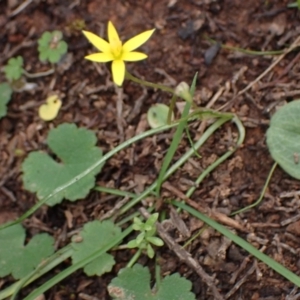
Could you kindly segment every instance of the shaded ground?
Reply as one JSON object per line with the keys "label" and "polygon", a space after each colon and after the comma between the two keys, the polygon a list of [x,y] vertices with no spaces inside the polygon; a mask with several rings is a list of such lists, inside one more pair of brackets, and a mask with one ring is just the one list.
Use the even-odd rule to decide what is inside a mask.
{"label": "shaded ground", "polygon": [[[244,145],[204,181],[192,197],[194,201],[228,214],[257,200],[273,163],[265,143],[265,135],[270,117],[277,105],[297,98],[300,92],[298,80],[299,67],[297,51],[289,54],[259,82],[251,89],[239,96],[238,92],[263,72],[274,61],[272,56],[257,56],[221,49],[210,65],[206,63],[208,50],[211,45],[206,36],[230,46],[261,51],[282,49],[293,42],[299,35],[299,12],[295,9],[285,10],[288,1],[241,1],[237,0],[215,1],[118,1],[114,0],[74,1],[50,1],[34,2],[14,17],[9,17],[16,7],[8,8],[14,1],[0,1],[1,54],[0,62],[3,66],[11,56],[23,55],[26,71],[34,73],[47,70],[50,66],[38,63],[36,41],[44,31],[58,29],[63,31],[69,46],[69,62],[53,75],[36,79],[37,87],[33,92],[14,93],[8,108],[8,116],[0,120],[0,224],[22,214],[36,202],[35,196],[22,190],[20,166],[26,154],[35,149],[46,149],[45,140],[49,129],[64,122],[72,122],[91,129],[97,133],[99,146],[106,152],[125,140],[146,129],[145,114],[150,105],[156,103],[168,103],[169,95],[151,89],[147,90],[129,82],[124,83],[124,103],[119,117],[116,108],[117,94],[111,81],[109,69],[104,65],[95,65],[83,58],[92,48],[74,25],[77,20],[84,20],[87,29],[106,37],[106,27],[108,19],[114,23],[125,40],[146,29],[157,28],[155,34],[142,48],[150,57],[142,62],[127,66],[131,72],[153,82],[161,82],[173,87],[181,81],[191,82],[194,75],[198,71],[198,81],[195,101],[200,105],[206,106],[215,94],[220,93],[211,107],[237,113],[243,121],[247,131]],[[262,204],[248,212],[234,218],[245,226],[249,234],[237,232],[243,237],[294,272],[299,273],[299,199],[295,192],[299,189],[299,182],[291,178],[278,168],[275,172]],[[233,245],[227,247],[225,260],[216,258],[217,249],[221,246],[221,237],[215,232],[207,230],[206,234],[194,240],[188,249],[210,275],[215,276],[218,289],[223,296],[230,292],[228,299],[297,299],[287,297],[294,292],[293,285],[261,263],[257,263],[244,252]],[[117,155],[106,164],[104,170],[97,178],[97,184],[141,192],[144,186],[152,183],[158,173],[163,152],[170,143],[171,134],[146,139]],[[50,231],[58,240],[58,247],[63,246],[66,233],[79,227],[87,221],[99,217],[112,208],[120,199],[93,192],[89,198],[75,203],[66,202],[53,208],[43,208],[25,223],[29,233],[34,234],[40,229]],[[170,185],[184,193],[199,173],[225,151],[236,134],[232,124],[226,124],[222,130],[216,132],[200,151],[202,159],[195,158],[188,163],[168,181]],[[46,299],[78,299],[80,292],[102,299],[108,299],[106,285],[115,274],[106,275],[100,278],[86,278],[81,272],[77,272],[46,294]],[[173,252],[164,247],[160,251],[163,273],[178,271],[193,282],[193,290],[198,299],[213,299],[207,287],[197,275],[184,264],[180,264]],[[38,119],[37,109],[51,91],[59,92],[63,99],[63,106],[58,118],[50,124]],[[115,275],[128,260],[131,253],[116,253]],[[200,227],[194,219],[184,215],[184,220],[192,231]],[[191,130],[192,138],[197,139],[201,134],[202,127],[197,123]],[[180,156],[189,145],[188,139],[184,139],[176,157]],[[15,148],[24,150],[24,157],[16,157]],[[162,192],[165,197],[178,196],[166,189]],[[72,215],[71,227],[67,225],[66,212]],[[143,258],[140,263],[152,266],[152,262]],[[141,108],[134,108],[137,101]],[[235,285],[243,279],[241,286]],[[5,77],[0,73],[1,82]]]}

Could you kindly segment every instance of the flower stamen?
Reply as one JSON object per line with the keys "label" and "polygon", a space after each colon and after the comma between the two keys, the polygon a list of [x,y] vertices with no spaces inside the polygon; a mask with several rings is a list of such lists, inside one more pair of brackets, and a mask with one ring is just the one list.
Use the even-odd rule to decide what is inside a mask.
{"label": "flower stamen", "polygon": [[83,31],[83,33],[86,37],[100,52],[91,54],[86,56],[85,58],[96,62],[102,62],[104,63],[112,61],[112,70],[113,80],[118,86],[122,86],[125,76],[126,69],[125,62],[139,61],[147,58],[146,54],[140,52],[134,51],[136,49],[146,42],[150,38],[154,31],[154,29],[143,32],[132,38],[123,44],[113,24],[109,20],[108,27],[108,42],[96,35],[92,33],[87,31]]}
{"label": "flower stamen", "polygon": [[120,40],[114,39],[110,44],[111,47],[111,51],[113,55],[116,59],[120,58],[122,53],[122,42]]}

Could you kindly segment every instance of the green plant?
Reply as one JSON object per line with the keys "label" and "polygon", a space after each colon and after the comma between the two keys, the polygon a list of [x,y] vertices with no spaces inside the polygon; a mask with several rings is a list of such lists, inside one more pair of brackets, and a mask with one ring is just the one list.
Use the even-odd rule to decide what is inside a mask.
{"label": "green plant", "polygon": [[[26,78],[36,78],[50,75],[54,73],[54,69],[32,74],[23,69],[24,61],[22,56],[9,58],[7,65],[4,66],[3,71],[8,82],[8,84],[4,83],[0,85],[0,118],[6,115],[6,105],[9,101],[11,97],[12,91],[20,92],[29,91],[35,88],[36,84],[27,82]],[[62,41],[62,33],[58,31],[54,31],[53,33],[45,32],[38,42],[39,46],[38,47],[40,54],[39,58],[43,61],[48,60],[53,63],[59,62],[61,58],[67,51],[67,46],[66,42]],[[52,96],[47,98],[46,103],[42,105],[39,111],[40,116],[44,121],[51,121],[56,117],[61,104],[61,100],[53,100]]]}
{"label": "green plant", "polygon": [[[194,184],[184,195],[189,199],[203,179],[236,151],[243,143],[245,136],[245,129],[236,114],[216,111],[197,106],[193,101],[196,85],[196,74],[191,85],[180,83],[175,89],[159,84],[146,81],[132,75],[126,69],[125,61],[136,61],[147,58],[146,54],[133,51],[149,39],[155,30],[145,31],[123,44],[113,24],[108,22],[108,42],[88,31],[83,32],[88,39],[101,53],[87,55],[87,59],[98,62],[112,62],[112,75],[115,83],[120,86],[125,79],[149,87],[157,89],[171,94],[170,105],[156,105],[148,110],[148,120],[152,128],[125,141],[103,155],[101,149],[96,146],[97,140],[96,136],[92,131],[78,127],[74,124],[61,124],[48,132],[47,143],[52,155],[39,151],[32,151],[22,164],[24,188],[37,194],[38,202],[16,221],[0,226],[0,242],[11,246],[6,250],[0,249],[0,276],[11,274],[20,280],[0,292],[0,300],[11,296],[15,299],[20,289],[56,267],[68,258],[72,260],[71,265],[49,279],[26,296],[24,300],[33,300],[77,270],[82,268],[87,276],[99,276],[111,271],[115,264],[115,259],[111,252],[121,251],[136,248],[126,267],[121,270],[108,286],[108,292],[113,299],[164,299],[169,300],[184,299],[191,300],[196,298],[191,291],[192,283],[176,273],[161,278],[158,259],[152,261],[156,271],[154,277],[156,283],[151,285],[151,276],[148,268],[135,263],[144,251],[149,258],[159,258],[160,253],[155,250],[164,245],[163,234],[159,237],[156,230],[156,221],[165,217],[155,210],[155,204],[148,208],[150,216],[145,222],[137,210],[130,214],[130,210],[150,195],[162,199],[161,185],[193,156],[199,157],[198,150],[224,123],[233,123],[237,129],[237,134],[230,147],[195,179]],[[44,204],[52,206],[60,203],[63,199],[73,201],[85,198],[93,188],[98,191],[129,198],[127,203],[119,207],[118,211],[108,221],[93,220],[85,223],[67,245],[54,253],[52,248],[53,240],[44,234],[35,235],[24,247],[25,234],[19,224]],[[104,164],[118,152],[141,140],[175,128],[170,145],[163,158],[160,171],[155,181],[138,194],[96,185],[95,176],[100,173]],[[299,105],[285,108],[289,115],[278,112],[272,119],[267,140],[272,156],[285,168],[290,171],[291,165],[285,166],[286,162],[282,157],[287,154],[286,150],[278,150],[278,139],[289,149],[288,156],[295,151],[278,133],[284,129],[283,135],[297,142],[299,128],[296,115],[300,113]],[[180,202],[168,200],[170,204],[186,211],[209,225],[295,284],[300,287],[300,278],[266,255],[261,253],[250,244],[207,216],[200,213],[188,205]],[[39,42],[40,57],[43,61],[58,62],[67,49],[60,32],[45,32]],[[187,133],[191,147],[174,159],[181,142],[191,123],[209,119],[210,124],[200,137],[194,141]],[[57,96],[53,96],[40,110],[43,119],[51,119],[57,115],[57,107],[61,105]],[[174,109],[177,98],[182,99],[184,104],[183,112],[175,119]],[[46,249],[32,259],[28,253],[35,254],[37,241],[44,243]],[[11,93],[6,85],[0,85],[0,98],[2,89],[5,106]],[[25,263],[20,272],[18,266],[26,258],[30,267]],[[126,243],[134,233],[132,231],[139,231],[135,238]],[[9,259],[9,252],[15,251],[14,259]],[[293,155],[294,165],[298,165],[297,156]],[[294,175],[298,175],[298,168]]]}
{"label": "green plant", "polygon": [[249,243],[232,232],[225,227],[216,222],[210,218],[201,213],[189,206],[179,202],[173,201],[171,203],[175,206],[183,209],[204,222],[228,238],[258,259],[286,278],[300,288],[300,277],[294,273],[290,271],[282,265],[271,258],[267,255],[258,250],[253,246]]}
{"label": "green plant", "polygon": [[5,75],[8,80],[11,81],[17,80],[21,78],[22,74],[24,73],[23,64],[23,59],[21,56],[17,56],[17,57],[9,59],[8,62],[8,63],[4,68]]}
{"label": "green plant", "polygon": [[25,229],[19,224],[15,225],[0,231],[0,238],[2,246],[0,249],[0,276],[3,277],[11,274],[16,280],[26,276],[32,271],[46,258],[53,254],[54,250],[54,239],[46,233],[35,235],[26,246],[24,246],[25,234]]}
{"label": "green plant", "polygon": [[[97,220],[90,222],[86,223],[80,233],[72,238],[72,246],[73,250],[72,259],[72,263],[75,264],[89,257],[97,248],[101,248],[112,241],[117,237],[121,235],[121,229],[112,222],[108,221],[101,222]],[[112,255],[107,253],[103,253],[103,254],[84,266],[84,272],[89,276],[95,275],[100,276],[106,272],[110,272],[112,268],[115,263],[115,261]]]}
{"label": "green plant", "polygon": [[[97,259],[116,246],[133,230],[133,227],[141,232],[131,244],[139,249],[129,262],[127,267],[132,267],[144,249],[147,251],[149,256],[153,257],[153,251],[152,244],[161,246],[162,242],[159,238],[155,236],[155,230],[154,223],[159,215],[155,214],[148,220],[144,224],[141,220],[136,218],[133,226],[129,226],[126,230],[119,235],[114,235],[113,239],[104,244],[99,240],[100,244],[97,245],[97,230],[99,238],[107,239],[108,229],[105,236],[101,235],[101,224],[95,223],[92,227],[100,227],[97,229],[91,229],[88,222],[84,227],[84,231],[79,234],[79,240],[74,237],[70,251],[68,247],[59,251],[65,256],[76,257],[73,251],[83,249],[79,252],[77,259],[73,260],[73,265],[61,272],[29,295],[25,300],[31,300],[33,299],[66,277],[79,268],[84,268],[87,274],[100,274],[111,268],[113,261],[108,259],[109,265],[105,265],[101,260],[97,263]],[[176,120],[172,123],[147,131],[121,144],[94,162],[89,163],[90,166],[77,175],[73,174],[71,179],[64,184],[55,188],[58,181],[48,189],[50,194],[42,199],[31,209],[17,221],[12,224],[18,222],[32,214],[36,209],[45,203],[49,203],[52,205],[68,195],[68,191],[74,191],[74,187],[77,189],[78,182],[95,174],[106,160],[122,149],[139,140],[146,137],[180,125],[180,129],[186,127],[189,116],[183,114],[180,119]],[[185,154],[172,166],[164,172],[163,181],[167,178],[181,166],[209,137],[212,133],[229,120],[233,120],[238,126],[240,133],[239,146],[244,138],[244,131],[237,119],[231,114],[225,114],[225,118],[221,113],[215,113],[209,110],[199,110],[190,115],[192,119],[213,117],[218,119],[208,129],[186,154]],[[81,134],[74,134],[79,130],[73,125],[69,124],[65,124],[50,132],[51,140],[48,136],[48,144],[55,153],[64,160],[61,153],[68,156],[75,158],[77,154],[81,152],[79,145],[84,143],[81,138]],[[25,187],[29,184],[35,191],[44,190],[47,184],[55,175],[49,176],[49,168],[48,163],[45,163],[46,168],[40,168],[44,165],[41,161],[33,159],[29,164],[30,155],[23,164],[24,175],[26,180]],[[30,274],[22,279],[14,286],[0,294],[0,300],[12,292],[15,296],[19,289],[63,261],[58,254],[54,254],[42,268],[38,268]],[[132,195],[132,200],[127,204],[121,208],[119,214],[122,215],[156,189],[158,185],[162,181],[157,180],[140,195]],[[201,174],[198,183],[223,161],[234,152],[234,148],[226,153],[210,167]],[[58,152],[53,146],[55,143],[49,141],[60,141],[57,145],[65,145],[63,138],[67,136],[72,138],[72,147],[67,146],[67,149],[73,149],[65,152]],[[177,291],[185,299],[193,297],[189,291],[190,283],[188,283],[189,288],[182,288]],[[46,154],[38,153],[32,153],[33,157],[43,155],[46,161],[52,161]],[[167,287],[166,289],[160,289],[164,295],[168,295],[172,298],[172,294]],[[173,274],[170,280],[164,279],[171,284],[180,275]],[[176,141],[175,145],[179,145],[181,137],[175,133],[174,138]],[[191,90],[191,97],[195,89],[195,78]],[[1,228],[7,228],[10,224],[7,224]],[[55,132],[58,132],[59,140],[56,136]],[[68,168],[67,164],[61,168]],[[138,293],[138,287],[136,287],[136,293]],[[190,106],[189,101],[186,106]],[[125,245],[125,250],[129,245]],[[68,133],[71,129],[72,134]],[[56,165],[56,162],[50,163]],[[84,253],[90,253],[86,256]],[[77,153],[74,149],[78,149]]]}
{"label": "green plant", "polygon": [[139,235],[133,240],[130,241],[127,245],[128,248],[139,248],[138,255],[142,252],[140,251],[146,250],[147,254],[149,258],[153,258],[155,253],[153,249],[151,244],[155,245],[156,246],[163,246],[163,242],[160,238],[156,237],[156,228],[155,223],[157,220],[159,215],[160,214],[156,213],[150,216],[144,224],[140,218],[136,217],[135,217],[133,221],[133,229],[137,231],[140,231]]}
{"label": "green plant", "polygon": [[61,31],[56,30],[52,32],[47,31],[43,33],[43,34],[38,41],[39,60],[43,62],[48,61],[51,63],[58,63],[61,59],[63,55],[67,53],[67,51],[68,47],[66,42],[61,39],[63,39],[63,35]]}
{"label": "green plant", "polygon": [[138,264],[137,264],[130,268],[121,269],[117,277],[113,279],[108,287],[108,291],[111,297],[116,300],[129,299],[160,300],[158,299],[171,300],[178,300],[182,299],[189,300],[194,300],[195,296],[190,292],[191,286],[191,282],[181,277],[176,273],[170,276],[165,277],[159,285],[152,289],[150,287],[150,274],[148,269]]}
{"label": "green plant", "polygon": [[[24,162],[22,166],[24,186],[28,190],[32,192],[36,192],[39,199],[43,198],[49,194],[63,183],[67,182],[81,173],[87,168],[102,157],[102,152],[99,148],[95,146],[96,141],[96,137],[94,133],[83,128],[77,128],[75,124],[63,124],[50,131],[47,140],[49,148],[61,159],[62,163],[57,162],[47,154],[38,151],[30,153]],[[78,179],[76,184],[56,194],[47,201],[47,205],[54,205],[61,202],[64,198],[73,201],[85,197],[89,191],[94,186],[95,182],[94,176],[101,171],[102,165],[98,165],[89,175],[82,179]],[[67,136],[68,143],[65,142]]]}

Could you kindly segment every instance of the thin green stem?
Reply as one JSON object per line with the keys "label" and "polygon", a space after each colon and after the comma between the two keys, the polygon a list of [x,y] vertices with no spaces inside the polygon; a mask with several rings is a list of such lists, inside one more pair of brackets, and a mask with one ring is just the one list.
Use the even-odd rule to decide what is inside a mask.
{"label": "thin green stem", "polygon": [[[177,162],[172,165],[165,174],[163,180],[165,180],[169,177],[182,165],[193,155],[195,150],[199,149],[205,142],[214,132],[215,131],[227,121],[227,119],[218,119],[206,130],[200,138],[194,145],[194,149],[192,148],[188,150],[185,154],[180,157]],[[126,212],[131,208],[142,200],[150,194],[157,186],[157,181],[156,181],[138,196],[126,204],[124,206],[120,211],[120,215],[124,214]]]}
{"label": "thin green stem", "polygon": [[267,265],[275,271],[283,276],[291,282],[300,288],[300,279],[297,275],[286,268],[265,254],[261,252],[249,243],[243,239],[232,232],[222,225],[184,203],[175,201],[171,201],[171,204],[184,210],[188,212],[195,217],[201,220],[220,233],[224,236],[231,240],[236,244]]}
{"label": "thin green stem", "polygon": [[182,247],[185,248],[190,244],[197,238],[207,229],[208,225],[204,225],[203,227],[198,230],[198,232],[197,232],[186,241]]}
{"label": "thin green stem", "polygon": [[[259,51],[247,49],[237,47],[229,46],[224,44],[220,44],[220,46],[221,48],[239,52],[251,55],[259,56],[274,55],[279,55],[284,53],[284,50],[279,50],[263,51]],[[214,40],[208,37],[206,37],[207,40],[214,44],[218,43]]]}
{"label": "thin green stem", "polygon": [[12,222],[6,223],[0,226],[0,230],[21,222],[32,214],[39,208],[44,204],[46,204],[48,200],[54,196],[77,182],[92,172],[96,168],[101,165],[114,155],[120,151],[126,148],[139,140],[158,133],[172,128],[177,126],[178,122],[176,121],[169,125],[165,125],[158,128],[152,129],[148,131],[144,132],[139,135],[135,136],[119,145],[115,148],[106,154],[99,160],[90,167],[83,172],[78,175],[71,180],[55,189],[52,193],[47,196],[39,201],[31,208],[27,211],[20,217],[16,220]]}
{"label": "thin green stem", "polygon": [[171,124],[173,112],[174,110],[177,97],[174,93],[173,96],[172,96],[168,112],[167,119],[167,124]]}
{"label": "thin green stem", "polygon": [[142,249],[140,248],[139,247],[137,251],[128,263],[127,266],[127,268],[131,268],[136,262],[138,260],[142,253]]}
{"label": "thin green stem", "polygon": [[[116,225],[121,227],[124,224],[128,222],[133,220],[133,218],[141,215],[139,211],[138,211],[136,212],[135,212],[127,216],[120,221],[116,223]],[[152,213],[155,207],[153,206],[152,206],[147,209],[147,210],[150,214]]]}
{"label": "thin green stem", "polygon": [[277,166],[277,163],[275,162],[272,167],[269,173],[266,181],[263,188],[261,193],[260,196],[257,201],[247,206],[232,213],[231,212],[231,216],[233,216],[240,213],[247,211],[252,208],[260,204],[263,199],[264,196],[270,181],[273,174]]}
{"label": "thin green stem", "polygon": [[118,196],[125,197],[129,197],[131,198],[136,197],[136,194],[126,191],[110,188],[99,186],[95,186],[97,187],[92,188],[96,191],[105,193]]}
{"label": "thin green stem", "polygon": [[149,87],[156,89],[158,89],[173,94],[175,93],[173,89],[164,85],[160,84],[158,84],[143,80],[138,78],[134,76],[126,70],[125,77],[125,78],[130,80],[136,83]]}
{"label": "thin green stem", "polygon": [[187,126],[188,120],[188,115],[190,110],[191,104],[190,102],[186,102],[185,105],[182,115],[182,118],[177,127],[172,139],[172,141],[166,154],[163,160],[163,161],[159,174],[157,181],[156,193],[157,197],[159,197],[161,185],[163,184],[165,174],[170,164],[181,141],[183,132],[185,127]]}
{"label": "thin green stem", "polygon": [[189,131],[188,126],[186,126],[185,129],[186,134],[188,139],[191,146],[194,150],[194,152],[195,156],[199,158],[200,159],[201,159],[201,155],[198,153],[194,147],[194,143],[192,139]]}
{"label": "thin green stem", "polygon": [[54,254],[45,261],[27,276],[16,282],[0,292],[0,300],[6,299],[7,298],[12,295],[15,297],[20,289],[25,286],[26,286],[61,263],[67,259],[72,256],[73,250],[71,246],[72,245],[67,245],[67,246],[61,249]]}
{"label": "thin green stem", "polygon": [[[27,276],[16,282],[0,292],[0,300],[6,299],[10,296],[15,297],[20,289],[26,286],[46,273],[73,255],[73,249],[71,243],[65,247],[59,250],[45,261]],[[116,223],[117,226],[121,226],[121,225],[130,221],[136,216],[140,215],[140,212],[136,212],[119,221],[121,222]],[[107,188],[106,192],[114,194],[114,189]],[[154,209],[154,206],[147,209],[150,214]],[[124,245],[123,249],[127,249],[127,245]],[[135,195],[137,194],[132,194]],[[111,249],[114,250],[116,249]]]}
{"label": "thin green stem", "polygon": [[86,258],[74,264],[56,275],[50,279],[41,286],[37,288],[28,295],[24,300],[33,300],[58,283],[79,269],[82,268],[89,263],[93,261],[114,247],[118,244],[127,236],[133,231],[132,226],[130,226],[126,229],[112,241],[100,249],[97,249],[93,254]]}
{"label": "thin green stem", "polygon": [[155,272],[156,288],[155,286],[156,290],[159,290],[160,289],[161,281],[161,270],[159,262],[158,263],[158,259],[156,256],[155,265]]}
{"label": "thin green stem", "polygon": [[[245,136],[245,129],[243,125],[236,115],[232,115],[232,120],[236,125],[238,129],[239,135],[239,137],[236,145],[233,149],[228,151],[220,157],[213,163],[207,168],[202,172],[195,182],[194,186],[190,188],[186,194],[187,197],[189,197],[193,194],[197,187],[208,174],[235,152],[238,147],[243,143]],[[226,114],[226,118],[222,119],[219,119],[224,123],[228,121],[228,117]],[[197,149],[196,146],[195,149]]]}
{"label": "thin green stem", "polygon": [[[159,174],[157,181],[156,190],[155,192],[158,198],[160,194],[160,189],[162,184],[164,180],[165,174],[170,164],[181,141],[183,132],[188,123],[189,119],[189,115],[190,109],[193,103],[192,100],[195,92],[196,83],[198,74],[196,73],[194,76],[190,89],[186,83],[181,83],[181,89],[183,91],[182,85],[184,85],[184,92],[182,91],[181,92],[185,98],[187,95],[187,99],[190,99],[191,101],[186,101],[179,123],[173,136],[171,144],[164,158]],[[175,105],[174,101],[177,100],[173,96],[171,106]],[[170,113],[170,108],[169,111]]]}

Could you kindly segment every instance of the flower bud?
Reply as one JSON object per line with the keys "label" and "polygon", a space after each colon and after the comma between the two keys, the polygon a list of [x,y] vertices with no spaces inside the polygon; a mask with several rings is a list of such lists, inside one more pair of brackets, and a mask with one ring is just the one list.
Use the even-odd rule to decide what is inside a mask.
{"label": "flower bud", "polygon": [[189,90],[190,90],[190,88],[186,82],[180,82],[175,89],[175,94],[188,102],[192,102],[192,97]]}

